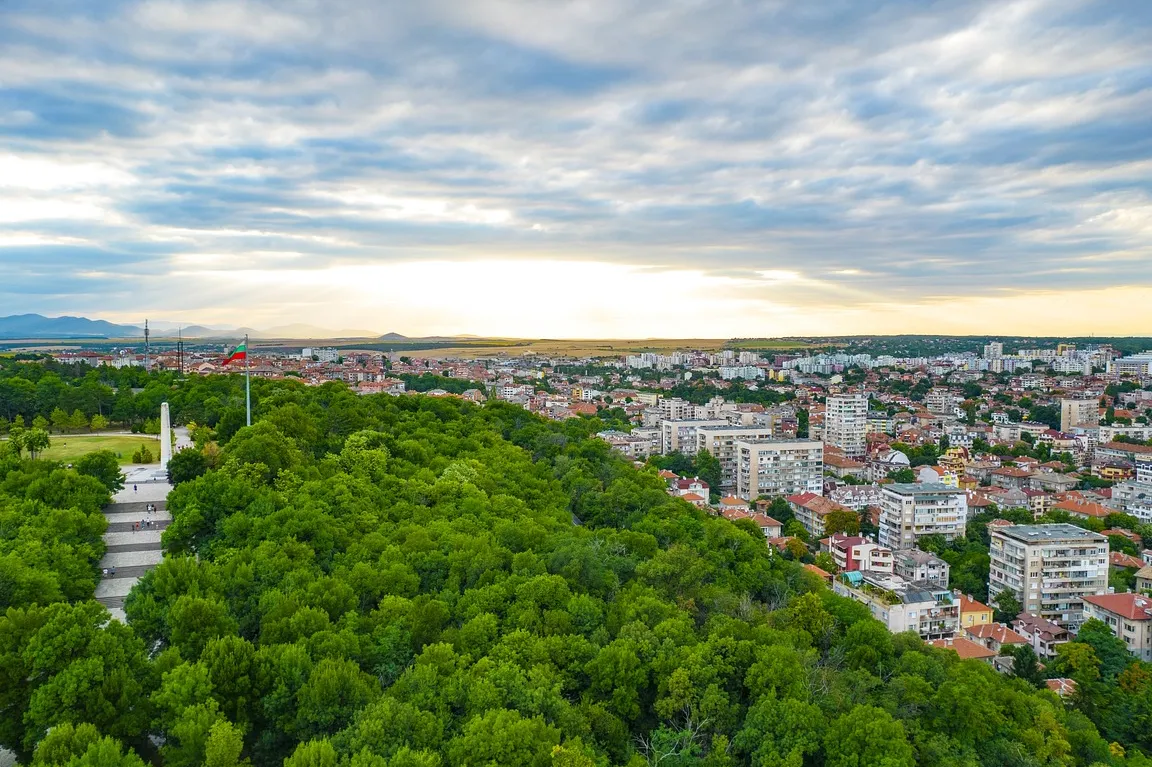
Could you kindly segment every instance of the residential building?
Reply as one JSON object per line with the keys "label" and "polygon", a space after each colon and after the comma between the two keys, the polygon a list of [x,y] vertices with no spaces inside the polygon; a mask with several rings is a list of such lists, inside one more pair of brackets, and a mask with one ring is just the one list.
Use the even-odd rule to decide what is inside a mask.
{"label": "residential building", "polygon": [[931,640],[928,644],[941,649],[948,649],[957,653],[961,660],[980,660],[990,664],[998,654],[981,644],[962,637],[956,637]]}
{"label": "residential building", "polygon": [[1069,433],[1074,427],[1093,427],[1099,425],[1099,403],[1097,399],[1069,398],[1061,398],[1060,403],[1061,418],[1060,423],[1060,432]]}
{"label": "residential building", "polygon": [[960,605],[960,628],[965,629],[975,626],[993,623],[993,609],[967,595],[959,594],[958,598]]}
{"label": "residential building", "polygon": [[945,588],[949,585],[950,566],[946,561],[931,553],[913,548],[896,551],[893,558],[894,572],[902,578],[912,581],[925,581]]}
{"label": "residential building", "polygon": [[864,394],[842,394],[828,396],[826,401],[824,441],[840,449],[846,457],[853,459],[862,459],[866,454],[866,442],[868,411],[868,397]]}
{"label": "residential building", "polygon": [[725,419],[672,419],[662,421],[661,426],[662,433],[661,452],[665,454],[676,452],[694,455],[697,448],[697,433],[700,428],[722,426],[727,426],[729,422]]}
{"label": "residential building", "polygon": [[1083,597],[1085,619],[1095,618],[1106,623],[1115,635],[1124,641],[1130,652],[1142,661],[1152,661],[1152,597],[1131,593],[1120,593],[1116,594],[1103,594]]}
{"label": "residential building", "polygon": [[1152,565],[1146,564],[1136,572],[1134,588],[1137,593],[1147,593],[1152,592]]}
{"label": "residential building", "polygon": [[873,616],[885,624],[891,632],[914,631],[926,640],[950,638],[955,636],[959,628],[959,604],[950,591],[929,583],[909,581],[894,575],[886,575],[864,571],[850,571],[839,574],[833,584],[834,593],[851,598],[866,605]]}
{"label": "residential building", "polygon": [[755,442],[739,441],[735,444],[736,458],[736,493],[739,497],[753,500],[761,496],[784,495],[799,493],[822,494],[823,443],[811,440],[765,440]]}
{"label": "residential building", "polygon": [[849,536],[835,534],[829,538],[823,540],[827,541],[826,549],[831,555],[840,571],[864,570],[884,574],[893,574],[893,554],[890,550],[880,546],[866,538],[859,536]]}
{"label": "residential building", "polygon": [[736,444],[741,441],[753,442],[773,439],[774,433],[772,427],[754,426],[736,426],[727,425],[698,427],[696,431],[696,445],[693,454],[705,449],[720,462],[721,476],[720,489],[725,492],[735,491],[738,459]]}
{"label": "residential building", "polygon": [[1007,648],[1029,644],[1029,639],[1004,625],[997,623],[985,623],[963,628],[963,633],[966,638],[1000,654]]}
{"label": "residential building", "polygon": [[950,541],[965,534],[967,515],[966,492],[960,489],[932,483],[892,483],[882,487],[879,543],[894,550],[914,548],[920,539],[929,535],[939,535]]}
{"label": "residential building", "polygon": [[1028,640],[1039,658],[1055,658],[1057,646],[1071,640],[1071,633],[1065,628],[1043,618],[1025,612],[1020,614],[1012,623],[1013,629]]}
{"label": "residential building", "polygon": [[828,514],[838,511],[855,512],[828,499],[812,492],[806,492],[788,496],[787,501],[797,521],[802,524],[812,537],[817,538],[825,536],[825,518]]}
{"label": "residential building", "polygon": [[1108,587],[1108,541],[1105,536],[1068,524],[1061,524],[989,526],[991,560],[988,592],[992,600],[1002,591],[1008,590],[1019,600],[1025,612],[1051,620],[1074,631],[1083,621],[1083,597],[1105,593]]}

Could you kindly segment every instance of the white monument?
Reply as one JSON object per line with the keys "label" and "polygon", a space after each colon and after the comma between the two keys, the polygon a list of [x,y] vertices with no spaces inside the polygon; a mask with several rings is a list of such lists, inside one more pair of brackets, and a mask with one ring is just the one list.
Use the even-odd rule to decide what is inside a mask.
{"label": "white monument", "polygon": [[171,430],[169,405],[166,401],[161,404],[160,419],[160,468],[165,471],[172,455],[172,434]]}

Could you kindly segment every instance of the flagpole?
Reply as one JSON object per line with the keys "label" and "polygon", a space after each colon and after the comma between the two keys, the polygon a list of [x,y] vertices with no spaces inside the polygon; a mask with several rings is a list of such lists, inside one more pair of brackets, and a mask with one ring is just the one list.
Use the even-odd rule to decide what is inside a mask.
{"label": "flagpole", "polygon": [[249,343],[248,336],[246,333],[245,338],[245,378],[246,400],[246,425],[250,427],[252,423],[251,414],[250,383],[249,364]]}

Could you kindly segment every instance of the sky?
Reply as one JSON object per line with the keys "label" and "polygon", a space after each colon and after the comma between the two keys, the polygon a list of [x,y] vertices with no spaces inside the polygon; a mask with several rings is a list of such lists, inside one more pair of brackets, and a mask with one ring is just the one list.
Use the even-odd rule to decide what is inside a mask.
{"label": "sky", "polygon": [[293,323],[420,335],[464,333],[522,337],[744,337],[875,333],[1152,334],[1152,4],[1145,0],[662,0],[425,0],[129,1],[0,0],[0,314],[32,313],[262,328]]}

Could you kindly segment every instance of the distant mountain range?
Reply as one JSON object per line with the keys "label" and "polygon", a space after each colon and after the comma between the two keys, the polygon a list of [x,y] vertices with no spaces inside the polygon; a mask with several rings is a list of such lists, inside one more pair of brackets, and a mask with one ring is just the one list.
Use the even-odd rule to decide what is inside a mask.
{"label": "distant mountain range", "polygon": [[[0,339],[81,339],[104,338],[135,338],[144,336],[143,326],[125,325],[82,317],[47,317],[37,314],[24,314],[0,317]],[[227,328],[197,325],[184,326],[168,321],[149,321],[152,337],[175,337],[178,333],[185,338],[214,338],[229,339],[241,337],[247,334],[254,338],[332,339],[337,338],[380,338],[384,340],[405,340],[404,336],[394,333],[381,336],[376,332],[358,329],[329,329],[299,323],[273,327],[261,330],[249,328]]]}

